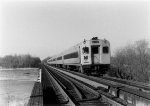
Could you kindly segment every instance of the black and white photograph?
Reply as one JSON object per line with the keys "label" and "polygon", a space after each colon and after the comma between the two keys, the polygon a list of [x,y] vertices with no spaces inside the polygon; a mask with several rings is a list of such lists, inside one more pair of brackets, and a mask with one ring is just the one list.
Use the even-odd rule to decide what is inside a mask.
{"label": "black and white photograph", "polygon": [[150,0],[0,0],[0,106],[150,106]]}

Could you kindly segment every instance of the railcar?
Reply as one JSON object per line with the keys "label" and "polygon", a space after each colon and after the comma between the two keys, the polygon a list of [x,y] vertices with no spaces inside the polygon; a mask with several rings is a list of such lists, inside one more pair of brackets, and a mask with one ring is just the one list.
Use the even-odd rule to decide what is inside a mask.
{"label": "railcar", "polygon": [[53,56],[46,62],[49,64],[53,66],[54,66],[67,69],[69,70],[78,71],[82,73],[91,74],[105,74],[109,68],[110,66],[110,44],[108,40],[104,39],[104,40],[96,38],[98,37],[93,37],[93,38],[89,40],[85,40],[82,42],[76,45],[61,53],[57,55]]}

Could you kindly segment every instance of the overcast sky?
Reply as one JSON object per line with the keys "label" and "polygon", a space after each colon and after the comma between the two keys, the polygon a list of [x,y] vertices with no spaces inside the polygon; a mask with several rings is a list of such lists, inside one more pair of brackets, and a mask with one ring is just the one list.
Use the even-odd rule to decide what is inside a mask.
{"label": "overcast sky", "polygon": [[109,0],[104,1],[100,0],[101,1],[84,1],[86,0],[80,1],[51,1],[34,0],[30,1],[1,1],[0,14],[0,56],[11,54],[30,54],[34,56],[38,56],[43,59],[47,57],[58,53],[86,39],[90,39],[95,36],[99,37],[101,39],[106,39],[110,41],[112,53],[114,52],[116,48],[123,46],[131,42],[131,43],[137,40],[144,39],[150,39],[150,2],[145,0],[139,1],[124,1],[126,0],[120,1],[117,0],[113,1],[107,1]]}

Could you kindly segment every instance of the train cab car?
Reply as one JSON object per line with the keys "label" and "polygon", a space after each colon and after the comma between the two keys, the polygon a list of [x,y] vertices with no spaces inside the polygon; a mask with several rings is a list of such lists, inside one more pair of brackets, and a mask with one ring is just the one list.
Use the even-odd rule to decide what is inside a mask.
{"label": "train cab car", "polygon": [[99,74],[103,74],[109,69],[110,63],[110,44],[107,40],[103,40],[99,39],[96,37],[89,40],[84,40],[80,47],[81,59],[81,63],[83,67],[84,72],[87,73],[96,72],[97,74],[101,73]]}
{"label": "train cab car", "polygon": [[57,55],[53,56],[52,57],[49,61],[48,59],[48,64],[58,67],[63,68],[70,70],[79,71],[79,72],[89,74],[93,73],[98,74],[105,74],[109,68],[110,64],[110,45],[109,41],[105,40],[99,39],[96,37],[93,38],[89,40],[85,40],[82,42],[76,45],[61,53]]}

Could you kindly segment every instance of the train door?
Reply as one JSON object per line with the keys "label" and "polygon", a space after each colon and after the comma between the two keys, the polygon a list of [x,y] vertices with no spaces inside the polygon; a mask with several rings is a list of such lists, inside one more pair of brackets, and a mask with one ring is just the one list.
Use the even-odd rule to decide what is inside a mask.
{"label": "train door", "polygon": [[99,46],[93,45],[95,46],[91,46],[91,58],[92,64],[96,64],[100,63],[100,46]]}

